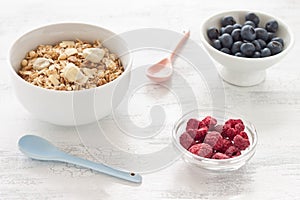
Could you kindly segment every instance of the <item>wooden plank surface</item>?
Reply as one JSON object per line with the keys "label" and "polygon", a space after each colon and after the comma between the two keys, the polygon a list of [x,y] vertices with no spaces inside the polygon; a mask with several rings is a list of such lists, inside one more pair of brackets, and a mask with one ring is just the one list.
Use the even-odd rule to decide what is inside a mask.
{"label": "wooden plank surface", "polygon": [[[239,1],[183,1],[179,0],[145,1],[134,0],[130,1],[62,1],[54,0],[49,2],[34,0],[21,1],[11,0],[2,4],[0,11],[0,163],[0,199],[204,199],[300,199],[300,193],[300,82],[299,53],[298,31],[300,31],[300,1],[293,0]],[[116,112],[116,116],[111,115],[99,122],[111,144],[106,147],[103,141],[93,140],[101,138],[98,126],[90,128],[61,127],[39,121],[24,109],[14,96],[10,82],[7,58],[9,47],[15,39],[25,32],[42,25],[65,21],[77,21],[95,24],[105,27],[117,33],[143,28],[163,28],[178,32],[189,27],[191,31],[191,39],[200,45],[199,29],[203,19],[214,13],[227,9],[244,9],[264,11],[281,18],[290,25],[295,35],[296,40],[293,50],[279,63],[267,70],[266,80],[261,84],[253,87],[243,88],[225,84],[215,88],[210,88],[192,66],[182,59],[178,59],[175,64],[176,72],[184,78],[186,84],[174,81],[167,88],[151,84],[138,88],[130,98],[128,105],[128,113],[119,108]],[[211,106],[211,89],[222,91],[225,96],[224,106],[245,116],[256,126],[259,136],[259,141],[256,154],[246,166],[235,172],[229,173],[209,173],[189,167],[183,160],[179,159],[166,166],[147,173],[139,166],[131,166],[129,161],[122,156],[124,152],[135,161],[145,155],[161,151],[171,143],[170,134],[173,123],[181,114],[183,107],[189,108],[194,99],[199,106]],[[39,135],[49,139],[60,148],[74,155],[97,161],[102,161],[117,167],[130,167],[141,171],[144,179],[142,185],[135,185],[78,167],[69,164],[35,161],[26,157],[18,150],[17,142],[20,137],[28,133]],[[115,125],[115,121],[125,124],[132,123],[137,127],[147,127],[151,123],[150,110],[153,105],[160,105],[166,112],[166,121],[164,130],[154,137],[145,139],[137,139],[120,132]],[[135,67],[156,62],[168,53],[155,51],[146,53],[142,51],[135,53]],[[184,98],[187,84],[194,93],[195,99]],[[166,48],[174,43],[166,43]],[[132,129],[129,134],[137,131]]]}

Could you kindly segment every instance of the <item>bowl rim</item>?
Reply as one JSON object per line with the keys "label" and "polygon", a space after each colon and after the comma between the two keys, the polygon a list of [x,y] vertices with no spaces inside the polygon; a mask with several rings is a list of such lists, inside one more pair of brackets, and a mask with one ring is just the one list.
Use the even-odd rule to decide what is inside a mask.
{"label": "bowl rim", "polygon": [[[9,69],[12,75],[25,84],[29,87],[46,92],[51,92],[63,94],[84,93],[96,90],[100,90],[102,88],[108,87],[113,84],[114,84],[130,72],[131,70],[132,65],[133,61],[133,56],[131,52],[128,47],[129,46],[125,40],[117,34],[106,28],[93,24],[82,22],[60,22],[56,23],[51,23],[31,29],[22,33],[14,40],[10,46],[8,53],[8,58],[7,60]],[[129,66],[125,68],[123,73],[116,79],[110,82],[100,86],[93,88],[84,89],[80,90],[74,90],[70,91],[62,90],[47,89],[39,86],[34,85],[26,81],[21,77],[18,75],[17,71],[15,71],[11,63],[12,52],[11,52],[13,47],[23,38],[29,35],[33,32],[50,27],[56,26],[60,26],[63,25],[68,25],[87,26],[95,28],[104,31],[108,32],[111,36],[100,42],[102,42],[108,40],[112,38],[117,37],[124,43],[125,47],[128,51],[129,60],[127,66]]]}
{"label": "bowl rim", "polygon": [[[212,14],[204,19],[200,26],[200,38],[202,43],[210,50],[219,55],[226,56],[224,57],[228,58],[247,61],[265,61],[272,60],[276,58],[284,56],[293,46],[294,44],[294,35],[291,29],[288,24],[284,22],[281,18],[273,16],[273,15],[266,12],[264,12],[256,10],[250,10],[244,9],[240,10],[234,9],[229,9],[231,10],[226,10],[221,12],[217,12],[213,14]],[[271,19],[278,21],[280,26],[283,26],[286,30],[290,38],[290,41],[288,45],[283,51],[275,55],[269,56],[270,57],[257,58],[239,57],[232,55],[227,54],[220,51],[214,48],[205,38],[206,30],[204,30],[207,21],[218,16],[224,16],[229,15],[233,13],[250,13],[248,12],[252,12],[259,15],[263,15]]]}
{"label": "bowl rim", "polygon": [[[204,108],[200,108],[192,110],[182,115],[175,123],[172,130],[172,138],[173,142],[175,145],[180,151],[182,153],[185,155],[198,161],[203,161],[212,164],[218,164],[234,162],[238,162],[249,155],[254,154],[256,150],[256,148],[258,141],[258,136],[257,131],[254,125],[248,120],[243,116],[234,112],[227,110],[229,109],[225,109],[210,107],[206,107]],[[179,143],[178,144],[177,130],[183,121],[184,117],[185,118],[192,113],[196,112],[200,114],[200,111],[215,111],[220,112],[220,111],[225,113],[232,114],[235,116],[240,118],[249,125],[250,125],[251,131],[253,128],[253,133],[254,137],[252,137],[253,141],[249,147],[248,146],[249,149],[245,152],[239,156],[233,158],[225,159],[213,159],[209,158],[201,157],[190,152],[186,149]]]}

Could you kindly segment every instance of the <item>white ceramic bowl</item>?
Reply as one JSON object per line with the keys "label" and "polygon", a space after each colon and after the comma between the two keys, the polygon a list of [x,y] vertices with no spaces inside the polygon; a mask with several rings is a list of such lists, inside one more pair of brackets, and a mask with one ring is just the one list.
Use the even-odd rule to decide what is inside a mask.
{"label": "white ceramic bowl", "polygon": [[[88,124],[96,121],[110,114],[113,108],[121,101],[127,90],[130,80],[130,73],[132,62],[132,58],[124,40],[112,32],[103,28],[93,25],[78,23],[63,23],[59,24],[55,24],[42,27],[29,32],[20,37],[12,46],[9,53],[9,58],[12,83],[16,96],[24,107],[31,113],[40,119],[54,124],[67,126]],[[115,80],[104,85],[96,88],[77,91],[58,91],[46,89],[30,84],[20,77],[17,72],[20,68],[20,62],[25,56],[27,52],[42,44],[54,44],[64,40],[74,40],[79,39],[91,42],[98,40],[102,41],[105,46],[120,57],[125,69],[124,73]]]}
{"label": "white ceramic bowl", "polygon": [[[292,47],[294,42],[294,38],[292,32],[288,26],[283,21],[276,17],[272,16],[268,14],[257,11],[235,10],[237,11],[227,11],[215,14],[209,17],[205,20],[201,26],[200,35],[202,43],[205,48],[213,59],[217,61],[221,65],[219,71],[220,76],[226,81],[232,84],[240,86],[250,86],[258,84],[264,80],[266,73],[266,69],[279,62],[289,51]],[[207,35],[207,29],[211,27],[215,27],[220,28],[221,26],[220,22],[223,17],[228,15],[233,16],[237,23],[243,24],[245,20],[245,17],[248,12],[253,12],[259,16],[260,20],[259,27],[264,27],[269,20],[274,19],[279,23],[279,28],[276,34],[279,37],[283,38],[284,42],[284,50],[280,53],[276,55],[268,57],[262,58],[250,58],[238,57],[231,55],[226,54],[218,50],[211,46],[210,41]]]}

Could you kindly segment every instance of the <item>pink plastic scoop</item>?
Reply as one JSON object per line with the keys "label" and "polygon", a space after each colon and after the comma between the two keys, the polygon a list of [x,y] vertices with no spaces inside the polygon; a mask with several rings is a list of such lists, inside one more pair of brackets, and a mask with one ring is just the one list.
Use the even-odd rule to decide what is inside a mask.
{"label": "pink plastic scoop", "polygon": [[173,67],[172,64],[174,60],[174,59],[178,52],[182,47],[185,43],[187,39],[188,39],[190,35],[190,31],[187,31],[174,50],[170,56],[170,57],[162,59],[161,61],[151,66],[147,69],[146,74],[148,78],[155,82],[163,82],[169,80],[169,79],[172,75],[173,71]]}

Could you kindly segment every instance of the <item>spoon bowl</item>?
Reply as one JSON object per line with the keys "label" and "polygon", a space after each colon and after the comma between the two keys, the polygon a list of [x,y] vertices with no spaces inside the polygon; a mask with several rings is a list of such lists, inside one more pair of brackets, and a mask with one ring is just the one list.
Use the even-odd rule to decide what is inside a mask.
{"label": "spoon bowl", "polygon": [[159,62],[154,65],[153,65],[147,69],[147,71],[146,75],[152,80],[156,82],[162,82],[166,81],[172,76],[173,72],[172,61],[171,62],[170,58],[164,58]]}
{"label": "spoon bowl", "polygon": [[32,135],[28,135],[23,137],[19,140],[18,144],[20,151],[29,157],[40,160],[58,160],[60,151],[48,141],[37,136]]}
{"label": "spoon bowl", "polygon": [[190,35],[190,31],[187,31],[184,35],[183,37],[178,44],[175,49],[170,56],[170,57],[162,59],[162,60],[155,64],[149,67],[146,72],[147,77],[151,80],[158,83],[167,81],[168,80],[169,80],[173,73],[173,66],[172,64],[176,55],[177,55],[179,51],[185,43],[187,39],[188,39]]}

